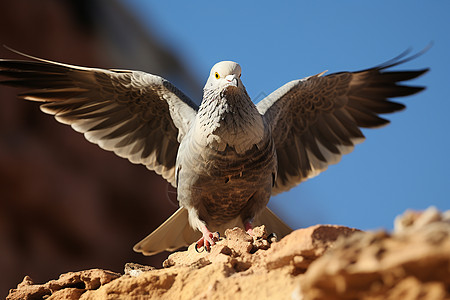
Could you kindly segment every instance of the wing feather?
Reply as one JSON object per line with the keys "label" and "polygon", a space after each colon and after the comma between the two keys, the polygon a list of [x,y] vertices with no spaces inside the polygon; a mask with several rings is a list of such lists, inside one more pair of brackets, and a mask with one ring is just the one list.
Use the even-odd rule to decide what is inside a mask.
{"label": "wing feather", "polygon": [[0,75],[8,78],[0,83],[16,87],[24,87],[29,89],[18,95],[27,100],[41,102],[40,108],[43,112],[53,115],[59,122],[70,125],[77,131],[83,133],[88,140],[107,150],[113,151],[119,156],[129,159],[133,163],[142,164],[161,175],[175,186],[174,167],[179,144],[196,115],[198,108],[191,100],[169,82],[161,77],[137,71],[111,70],[81,67],[58,63],[25,55],[34,61],[0,59]]}
{"label": "wing feather", "polygon": [[423,51],[418,54],[405,58],[406,52],[392,60],[377,67],[357,72],[343,72],[322,76],[323,73],[302,79],[289,82],[275,91],[257,104],[257,108],[271,126],[276,148],[278,160],[278,174],[272,193],[276,194],[289,189],[307,179],[317,175],[330,165],[339,162],[342,156],[352,151],[355,145],[365,140],[360,128],[375,128],[385,125],[390,122],[378,115],[403,110],[405,105],[388,100],[390,98],[407,96],[422,91],[424,87],[402,85],[398,83],[416,78],[425,73],[428,69],[408,71],[388,71],[388,69],[417,57]]}

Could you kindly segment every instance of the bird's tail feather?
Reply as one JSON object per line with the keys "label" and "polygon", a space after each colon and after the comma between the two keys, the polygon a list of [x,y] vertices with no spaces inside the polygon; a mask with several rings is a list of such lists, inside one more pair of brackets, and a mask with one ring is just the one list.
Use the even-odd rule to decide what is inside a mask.
{"label": "bird's tail feather", "polygon": [[184,246],[187,246],[197,240],[201,237],[201,233],[191,228],[188,221],[188,211],[183,207],[181,207],[154,231],[134,246],[133,250],[149,256],[165,251],[173,251]]}

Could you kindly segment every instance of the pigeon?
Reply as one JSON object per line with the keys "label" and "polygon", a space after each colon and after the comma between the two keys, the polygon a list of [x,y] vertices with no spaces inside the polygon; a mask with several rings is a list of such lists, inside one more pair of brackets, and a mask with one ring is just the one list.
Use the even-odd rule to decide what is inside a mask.
{"label": "pigeon", "polygon": [[0,75],[7,78],[0,83],[28,89],[18,95],[23,99],[40,102],[41,110],[84,135],[87,140],[136,164],[141,164],[160,175],[177,189],[178,210],[153,232],[133,247],[135,251],[151,255],[167,250],[172,251],[194,243],[196,248],[210,250],[227,228],[241,226],[252,236],[254,226],[264,224],[268,231],[283,237],[293,230],[266,207],[271,196],[286,191],[325,170],[329,165],[337,163],[343,155],[352,151],[364,138],[360,128],[376,128],[390,123],[379,115],[403,110],[404,105],[389,99],[412,95],[424,89],[420,86],[408,86],[400,83],[419,77],[429,70],[393,71],[389,69],[414,59],[425,51],[412,55],[406,51],[395,58],[375,67],[356,72],[322,73],[286,83],[255,105],[249,96],[241,79],[242,70],[238,62],[222,61],[213,66],[204,87],[203,98],[199,106],[166,79],[140,71],[91,68],[59,63],[16,52],[28,60],[0,59]]}

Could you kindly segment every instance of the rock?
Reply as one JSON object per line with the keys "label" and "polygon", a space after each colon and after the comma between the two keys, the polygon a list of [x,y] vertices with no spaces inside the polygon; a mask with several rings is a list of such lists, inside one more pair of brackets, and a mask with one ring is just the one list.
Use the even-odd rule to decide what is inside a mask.
{"label": "rock", "polygon": [[32,280],[29,276],[25,276],[22,282],[18,284],[17,289],[12,289],[9,294],[7,298],[12,300],[19,299],[24,300],[41,299],[45,296],[50,294],[50,290],[43,285],[35,285]]}
{"label": "rock", "polygon": [[45,299],[48,300],[56,300],[61,299],[74,300],[78,300],[85,291],[84,289],[72,288],[63,288],[65,289],[58,290],[51,294],[52,295]]}
{"label": "rock", "polygon": [[79,299],[82,294],[87,290],[97,289],[102,286],[120,277],[120,274],[108,271],[97,269],[93,269],[83,271],[66,273],[61,275],[58,280],[52,280],[45,284],[34,284],[31,278],[27,275],[24,279],[17,287],[17,289],[11,289],[7,298],[9,300],[26,300],[43,299],[49,297],[45,299]]}
{"label": "rock", "polygon": [[417,229],[422,228],[431,223],[439,222],[450,223],[450,210],[440,213],[435,207],[431,206],[427,210],[423,211],[418,211],[408,210],[402,215],[396,217],[394,221],[394,233],[401,233],[409,230],[413,230]]}
{"label": "rock", "polygon": [[258,298],[274,297],[289,298],[299,284],[299,278],[290,274],[300,265],[303,271],[313,261],[325,252],[340,235],[347,236],[357,230],[336,226],[319,226],[298,230],[287,236],[279,242],[271,243],[273,237],[267,234],[263,225],[254,229],[254,237],[249,236],[244,230],[237,228],[227,230],[224,237],[208,252],[197,253],[193,244],[187,250],[171,254],[164,263],[164,268],[160,269],[134,264],[126,264],[124,276],[106,271],[92,270],[64,274],[57,280],[51,281],[43,285],[35,285],[28,276],[16,289],[10,291],[9,299],[26,299],[22,297],[29,294],[31,299],[41,299],[48,294],[50,299],[112,299],[130,297],[146,299],[175,299],[179,298],[190,299],[211,299],[234,298],[238,292],[241,297]]}
{"label": "rock", "polygon": [[[159,270],[147,271],[136,277],[125,275],[120,278],[113,281],[106,285],[100,287],[99,289],[86,291],[80,298],[82,300],[116,299],[131,299],[135,298],[140,299],[161,299],[170,295],[174,297],[173,299],[181,298],[174,295],[174,288],[175,280],[179,278],[179,274],[172,270],[168,273],[166,269],[161,269]],[[182,284],[180,281],[178,284]]]}
{"label": "rock", "polygon": [[299,274],[304,272],[313,261],[319,257],[329,248],[333,246],[338,237],[347,237],[359,230],[341,226],[325,225],[318,225],[307,228],[296,230],[283,239],[279,242],[274,244],[264,255],[264,261],[268,269],[273,269],[283,267],[292,263],[293,268],[292,272]]}
{"label": "rock", "polygon": [[399,223],[403,217],[414,222],[402,222],[407,225],[392,234],[383,231],[358,233],[346,238],[339,239],[333,249],[311,264],[300,285],[306,299],[441,299],[448,299],[450,288],[450,224],[438,214],[430,210],[422,213],[415,213],[415,217],[411,218],[412,214],[408,212],[402,217],[397,219]]}
{"label": "rock", "polygon": [[91,270],[62,274],[60,278],[41,285],[35,284],[28,276],[15,289],[11,290],[7,299],[78,299],[85,300],[108,299],[288,299],[309,300],[332,299],[450,299],[450,226],[448,215],[433,210],[422,212],[409,212],[395,221],[402,225],[392,234],[383,231],[365,232],[341,226],[319,225],[297,230],[277,242],[273,242],[263,226],[255,228],[253,238],[239,228],[227,229],[224,237],[208,252],[197,253],[192,244],[187,250],[171,254],[160,269],[136,264],[126,264],[124,275],[101,270]]}
{"label": "rock", "polygon": [[124,269],[124,274],[136,277],[140,275],[144,272],[145,272],[156,269],[156,268],[135,263],[126,263]]}
{"label": "rock", "polygon": [[165,268],[176,266],[190,266],[194,265],[199,268],[214,262],[224,262],[229,260],[229,258],[240,258],[240,260],[251,260],[252,254],[253,253],[260,249],[268,249],[270,244],[267,239],[268,235],[264,225],[255,228],[253,237],[247,234],[243,229],[237,227],[225,230],[225,238],[223,238],[213,247],[210,252],[203,251],[199,253],[195,250],[195,244],[190,245],[187,251],[173,253],[162,263]]}

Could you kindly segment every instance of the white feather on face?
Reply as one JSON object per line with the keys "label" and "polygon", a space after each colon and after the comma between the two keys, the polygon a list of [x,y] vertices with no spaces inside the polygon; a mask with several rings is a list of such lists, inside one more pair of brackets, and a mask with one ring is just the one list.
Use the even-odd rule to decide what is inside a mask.
{"label": "white feather on face", "polygon": [[221,90],[226,87],[230,85],[235,85],[243,90],[244,87],[240,79],[241,73],[241,68],[239,64],[235,62],[231,61],[222,61],[215,64],[212,68],[210,74],[206,83],[204,89],[208,89]]}

